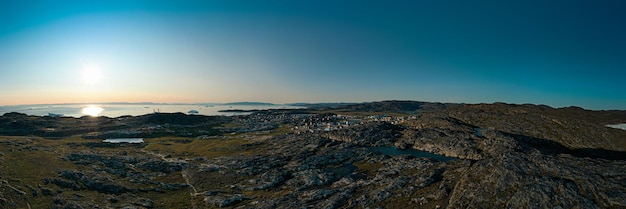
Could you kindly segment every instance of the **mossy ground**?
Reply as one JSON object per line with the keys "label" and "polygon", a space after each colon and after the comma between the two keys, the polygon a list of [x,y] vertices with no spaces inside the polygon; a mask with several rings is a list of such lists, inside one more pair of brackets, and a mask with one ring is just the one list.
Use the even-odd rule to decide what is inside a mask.
{"label": "mossy ground", "polygon": [[[84,152],[95,153],[104,156],[110,156],[123,152],[127,155],[135,156],[145,155],[140,146],[96,147],[81,146],[90,143],[99,142],[100,140],[86,140],[79,137],[73,137],[58,139],[47,139],[36,137],[2,137],[0,139],[0,149],[2,160],[0,165],[1,179],[5,181],[0,188],[5,198],[16,203],[10,208],[50,208],[54,203],[55,199],[73,199],[83,203],[88,202],[94,205],[113,205],[110,200],[111,196],[121,202],[127,199],[133,199],[127,194],[116,195],[87,190],[75,191],[71,189],[63,188],[53,184],[45,184],[44,179],[59,178],[59,171],[74,169],[84,172],[93,172],[93,165],[77,165],[67,159],[67,154]],[[237,138],[228,140],[216,139],[207,140],[173,137],[156,138],[146,141],[146,147],[152,151],[158,151],[157,147],[165,150],[164,155],[170,154],[180,156],[188,155],[201,156],[220,156],[230,151],[225,149],[230,146],[234,147],[247,141]],[[141,196],[154,201],[154,208],[198,208],[203,198],[192,195],[190,187],[175,191],[155,192],[142,192]],[[167,183],[185,183],[180,171],[157,175],[152,181]],[[118,183],[136,188],[145,188],[147,185],[135,184],[115,175],[107,175]],[[43,195],[41,188],[49,189],[54,193],[51,195]],[[11,187],[24,193],[13,191]],[[219,182],[224,179],[214,179]]]}
{"label": "mossy ground", "polygon": [[[232,134],[228,134],[224,136],[217,136],[206,138],[169,137],[165,137],[145,139],[146,143],[144,150],[163,154],[175,158],[187,158],[202,157],[208,159],[218,157],[238,155],[251,155],[260,154],[264,147],[262,141],[274,136],[290,133],[291,129],[287,126],[282,126],[273,130],[256,133]],[[254,144],[254,147],[248,146]]]}
{"label": "mossy ground", "polygon": [[[53,179],[59,177],[59,171],[66,170],[78,170],[84,172],[103,172],[94,170],[97,165],[78,165],[66,158],[69,153],[93,153],[104,156],[116,156],[122,153],[126,156],[147,156],[156,155],[170,159],[188,159],[199,158],[208,159],[240,155],[249,156],[261,153],[264,139],[291,132],[290,126],[282,126],[273,130],[260,132],[240,134],[230,134],[205,138],[169,137],[147,138],[144,145],[124,144],[112,147],[108,146],[92,146],[103,142],[92,139],[84,139],[79,136],[61,138],[21,137],[0,137],[0,150],[3,159],[0,165],[1,178],[14,188],[25,192],[25,194],[6,195],[15,192],[9,191],[4,194],[8,197],[18,204],[11,206],[17,208],[50,208],[54,203],[55,199],[74,199],[83,203],[88,202],[94,205],[106,206],[115,204],[111,202],[111,198],[121,202],[132,198],[127,194],[116,195],[87,190],[75,191],[52,184],[45,184],[43,179]],[[229,190],[228,186],[245,180],[248,176],[225,175],[217,172],[208,172],[198,173],[193,169],[188,169],[178,172],[156,174],[152,181],[167,183],[189,183],[195,186],[174,191],[154,192],[144,192],[139,195],[154,201],[154,208],[202,208],[213,207],[201,201],[204,196],[196,192],[219,190]],[[249,196],[274,198],[286,194],[290,191],[263,191],[237,191]],[[107,175],[120,184],[139,189],[148,187],[151,185],[136,184],[116,175]],[[50,189],[55,194],[51,195],[42,195],[41,188]],[[11,189],[5,186],[2,190]],[[251,144],[255,145],[252,149]]]}

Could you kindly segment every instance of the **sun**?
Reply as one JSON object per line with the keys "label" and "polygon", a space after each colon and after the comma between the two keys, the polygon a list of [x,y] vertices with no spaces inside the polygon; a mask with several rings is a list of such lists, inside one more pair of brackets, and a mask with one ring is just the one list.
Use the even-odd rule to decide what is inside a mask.
{"label": "sun", "polygon": [[82,78],[84,82],[92,84],[97,82],[100,80],[102,76],[101,69],[99,66],[93,65],[87,65],[83,67]]}

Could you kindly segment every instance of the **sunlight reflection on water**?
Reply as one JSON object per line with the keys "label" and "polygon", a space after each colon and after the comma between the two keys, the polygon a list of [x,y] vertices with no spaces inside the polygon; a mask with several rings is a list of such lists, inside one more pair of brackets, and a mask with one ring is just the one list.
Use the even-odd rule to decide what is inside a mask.
{"label": "sunlight reflection on water", "polygon": [[96,117],[103,111],[103,108],[97,106],[91,105],[90,106],[84,107],[81,111],[81,113],[87,115],[91,116]]}
{"label": "sunlight reflection on water", "polygon": [[220,112],[220,110],[233,110],[237,109],[244,110],[252,110],[256,109],[260,110],[275,109],[298,109],[305,108],[301,106],[280,105],[243,105],[221,104],[171,104],[141,103],[131,104],[56,104],[32,105],[0,106],[0,116],[6,113],[14,112],[23,113],[28,115],[41,116],[49,116],[49,113],[58,114],[68,117],[74,117],[91,116],[95,115],[98,109],[89,107],[102,108],[96,116],[118,117],[126,115],[135,116],[150,114],[157,112],[164,113],[188,113],[189,110],[197,110],[199,115],[206,115],[210,116],[219,115],[229,116],[236,115],[246,115],[253,112]]}

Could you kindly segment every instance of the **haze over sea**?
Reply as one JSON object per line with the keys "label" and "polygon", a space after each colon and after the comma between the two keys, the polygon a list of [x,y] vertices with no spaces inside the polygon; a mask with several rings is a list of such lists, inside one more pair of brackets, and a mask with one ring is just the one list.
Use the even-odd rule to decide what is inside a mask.
{"label": "haze over sea", "polygon": [[127,115],[135,116],[148,114],[156,112],[167,113],[177,113],[175,112],[187,113],[191,110],[196,110],[198,115],[224,115],[228,116],[235,115],[249,114],[249,112],[218,112],[221,110],[255,110],[290,108],[301,108],[303,107],[284,105],[262,104],[253,103],[251,104],[176,104],[154,103],[124,103],[120,104],[114,103],[102,104],[50,104],[28,105],[0,106],[0,115],[7,113],[14,112],[23,113],[28,115],[41,116],[47,116],[49,113],[72,117],[93,116],[98,116],[117,117]]}

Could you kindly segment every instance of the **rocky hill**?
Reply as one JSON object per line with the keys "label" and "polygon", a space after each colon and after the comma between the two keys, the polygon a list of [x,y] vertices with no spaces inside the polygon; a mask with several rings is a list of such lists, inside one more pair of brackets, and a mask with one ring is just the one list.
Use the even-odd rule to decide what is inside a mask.
{"label": "rocky hill", "polygon": [[[609,124],[626,123],[626,111],[592,111],[574,107],[556,108],[541,105],[485,104],[450,104],[404,101],[385,101],[296,111],[282,110],[257,112],[250,115],[227,117],[190,116],[182,114],[156,114],[134,117],[108,118],[62,118],[36,117],[13,113],[0,116],[0,208],[626,208],[626,130],[605,127]],[[105,144],[102,139],[115,137],[142,137],[146,142],[141,144]]]}

